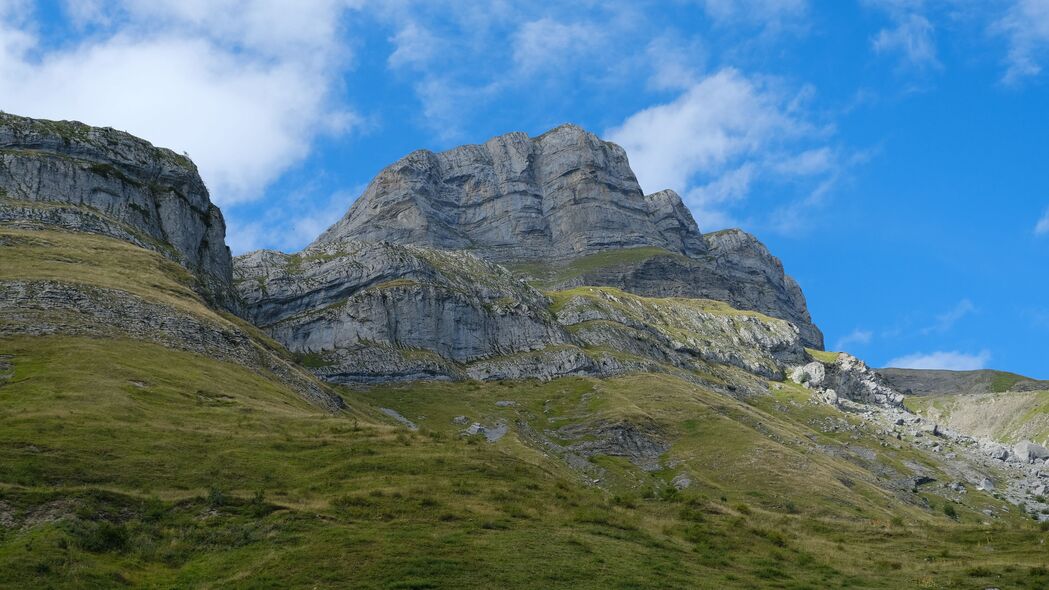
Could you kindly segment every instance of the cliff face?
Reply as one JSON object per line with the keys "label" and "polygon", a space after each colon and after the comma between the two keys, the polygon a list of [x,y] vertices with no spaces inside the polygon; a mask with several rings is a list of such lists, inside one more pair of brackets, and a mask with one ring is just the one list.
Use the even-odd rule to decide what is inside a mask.
{"label": "cliff face", "polygon": [[344,217],[317,240],[318,244],[342,238],[420,245],[449,250],[469,250],[486,259],[498,262],[529,260],[563,260],[606,250],[651,245],[684,254],[699,254],[705,250],[694,221],[677,196],[666,191],[644,196],[621,148],[574,126],[566,125],[534,138],[518,132],[496,137],[481,145],[468,145],[437,154],[426,151],[416,151],[381,172]]}
{"label": "cliff face", "polygon": [[[738,230],[701,234],[691,214],[678,195],[669,189],[644,196],[622,148],[573,125],[564,125],[532,139],[520,132],[496,137],[481,145],[467,145],[440,154],[418,150],[379,173],[343,218],[320,236],[315,246],[347,239],[412,245],[445,250],[466,250],[485,260],[507,265],[528,280],[538,280],[555,289],[584,285],[611,286],[644,296],[708,298],[796,323],[807,346],[823,348],[823,337],[809,315],[801,289],[784,271],[782,265],[755,237]],[[582,269],[566,279],[555,279],[567,269]]]}
{"label": "cliff face", "polygon": [[190,159],[122,132],[107,128],[95,128],[77,122],[37,120],[0,113],[0,220],[25,226],[49,226],[115,237],[161,253],[192,271],[205,283],[203,290],[224,304],[231,304],[228,291],[232,275],[232,259],[224,241],[226,227],[220,210],[210,202],[209,194]]}
{"label": "cliff face", "polygon": [[324,369],[328,379],[343,382],[363,382],[461,376],[455,365],[489,357],[526,352],[567,342],[568,336],[547,309],[549,300],[541,293],[514,278],[506,269],[466,253],[350,240],[342,240],[313,246],[294,256],[272,251],[259,251],[237,258],[236,285],[248,308],[248,318],[294,352],[312,355],[314,369]]}

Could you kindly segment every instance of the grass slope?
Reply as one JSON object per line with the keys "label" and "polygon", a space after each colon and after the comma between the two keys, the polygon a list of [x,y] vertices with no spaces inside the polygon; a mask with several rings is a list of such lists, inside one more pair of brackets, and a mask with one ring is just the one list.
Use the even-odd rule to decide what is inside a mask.
{"label": "grass slope", "polygon": [[[609,381],[570,379],[548,383],[432,384],[375,390],[349,397],[356,407],[391,406],[422,425],[411,433],[370,417],[322,414],[279,386],[240,367],[130,341],[50,337],[3,341],[13,372],[0,390],[0,520],[11,525],[0,528],[0,585],[71,587],[126,585],[164,587],[329,587],[420,588],[452,586],[642,588],[669,587],[962,587],[985,581],[1008,587],[1043,587],[1046,550],[1037,542],[1047,534],[1017,520],[988,528],[962,506],[960,522],[916,508],[903,508],[862,483],[854,467],[827,459],[801,472],[788,462],[796,453],[759,430],[758,422],[780,438],[803,426],[757,407],[716,396],[672,379],[640,377]],[[589,485],[562,462],[524,444],[514,432],[494,444],[459,435],[450,418],[460,412],[482,420],[523,417],[539,428],[552,423],[651,419],[681,428],[670,457],[685,460],[701,481],[694,490],[674,493],[664,484],[672,469],[646,474],[613,459],[598,462],[616,473],[605,488]],[[855,494],[833,477],[851,472],[857,479]],[[768,402],[787,405],[804,394],[791,390]],[[494,406],[501,399],[515,400],[515,407]]]}

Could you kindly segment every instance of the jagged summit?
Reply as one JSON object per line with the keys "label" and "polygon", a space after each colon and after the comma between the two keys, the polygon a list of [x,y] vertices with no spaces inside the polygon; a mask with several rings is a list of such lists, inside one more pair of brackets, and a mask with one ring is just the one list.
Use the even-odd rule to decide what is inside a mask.
{"label": "jagged summit", "polygon": [[451,250],[472,250],[481,257],[498,262],[529,260],[563,260],[602,251],[651,245],[684,255],[700,255],[706,250],[692,215],[673,191],[663,191],[646,196],[640,188],[623,149],[575,125],[563,125],[533,138],[519,131],[499,136],[477,145],[466,145],[445,152],[415,151],[385,169],[371,183],[343,219],[321,235],[317,244],[345,238],[419,245]]}

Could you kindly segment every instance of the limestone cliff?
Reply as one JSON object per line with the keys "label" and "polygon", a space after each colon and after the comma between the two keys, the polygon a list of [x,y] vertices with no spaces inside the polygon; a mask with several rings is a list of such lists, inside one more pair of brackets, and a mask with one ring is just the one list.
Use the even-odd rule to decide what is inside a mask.
{"label": "limestone cliff", "polygon": [[108,128],[95,128],[78,122],[38,120],[0,113],[0,221],[27,226],[50,226],[115,237],[158,252],[192,270],[202,281],[202,292],[230,306],[229,287],[232,275],[232,259],[225,242],[225,224],[220,210],[211,203],[207,189],[190,159],[128,134]]}
{"label": "limestone cliff", "polygon": [[532,139],[521,132],[498,136],[481,145],[467,145],[440,153],[416,151],[382,171],[343,218],[318,238],[318,244],[342,238],[421,245],[448,250],[470,250],[484,258],[498,262],[529,260],[564,260],[604,250],[651,245],[684,254],[701,254],[705,248],[693,219],[675,194],[664,192],[645,197],[639,186],[623,149],[573,125],[564,125]]}
{"label": "limestone cliff", "polygon": [[[315,245],[346,239],[414,245],[445,250],[466,250],[486,260],[506,265],[525,278],[543,281],[547,287],[562,288],[583,285],[611,286],[642,295],[707,298],[724,301],[737,308],[756,311],[797,324],[808,347],[823,348],[823,337],[809,315],[800,287],[785,273],[781,263],[756,238],[737,229],[701,235],[693,217],[676,192],[666,190],[644,196],[622,148],[573,125],[563,125],[532,139],[521,132],[498,136],[481,145],[468,145],[440,153],[416,151],[380,172],[343,218],[320,236]],[[580,267],[568,280],[548,280]],[[638,251],[661,255],[637,256]]]}

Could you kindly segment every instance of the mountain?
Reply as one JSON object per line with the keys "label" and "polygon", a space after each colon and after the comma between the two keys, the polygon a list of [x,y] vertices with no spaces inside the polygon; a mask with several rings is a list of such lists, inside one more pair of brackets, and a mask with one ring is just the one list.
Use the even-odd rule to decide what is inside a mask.
{"label": "mountain", "polygon": [[[581,286],[606,287],[605,296],[618,291],[642,308],[662,305],[672,298],[726,302],[729,310],[753,311],[746,321],[778,334],[745,339],[763,354],[800,362],[805,346],[822,349],[822,334],[811,321],[801,289],[760,242],[738,229],[702,235],[688,210],[672,190],[644,196],[621,148],[575,126],[565,125],[533,138],[517,132],[441,153],[414,152],[380,173],[344,217],[301,253],[253,252],[235,259],[236,285],[250,319],[296,353],[312,355],[325,378],[342,383],[411,380],[423,377],[500,379],[523,376],[610,375],[641,370],[678,372],[724,356],[719,339],[683,341],[644,314],[629,317],[593,306],[586,318],[558,316],[551,306],[562,294]],[[716,306],[706,305],[704,318],[725,317]],[[755,361],[736,355],[738,365],[754,366]],[[793,326],[772,328],[778,318]]]}
{"label": "mountain", "polygon": [[[618,245],[594,233],[557,242],[535,238],[525,250],[544,254],[507,259],[484,248],[330,233],[300,253],[254,252],[229,263],[221,217],[189,160],[115,130],[4,115],[0,126],[0,324],[0,587],[323,588],[582,588],[1045,587],[1048,467],[1037,439],[975,437],[937,420],[920,405],[936,396],[906,397],[855,356],[819,351],[785,312],[779,291],[805,302],[767,251],[743,232],[683,233],[676,244],[666,216],[637,214],[619,227],[650,223],[660,230]],[[567,127],[595,154],[566,179],[626,178],[615,148]],[[609,179],[616,189],[584,191],[596,217],[607,200],[638,196]],[[563,221],[575,218],[571,204],[562,206]],[[545,145],[533,162],[556,153]]]}
{"label": "mountain", "polygon": [[119,131],[89,127],[81,123],[43,121],[4,114],[0,116],[0,222],[3,228],[4,263],[0,275],[0,336],[63,334],[96,338],[129,337],[265,371],[306,398],[325,407],[340,408],[342,400],[254,328],[228,311],[239,306],[231,286],[232,266],[221,212],[212,203],[194,165],[186,158]]}

